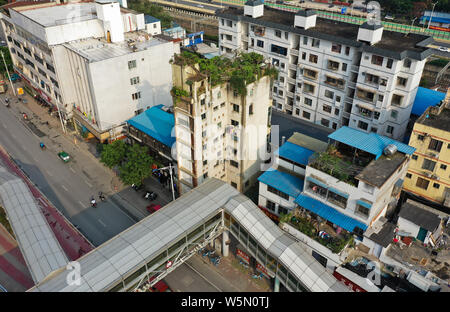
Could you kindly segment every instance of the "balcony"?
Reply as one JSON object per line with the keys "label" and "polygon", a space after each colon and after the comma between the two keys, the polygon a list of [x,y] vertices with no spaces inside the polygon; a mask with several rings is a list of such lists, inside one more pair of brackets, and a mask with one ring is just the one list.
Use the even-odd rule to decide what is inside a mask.
{"label": "balcony", "polygon": [[291,50],[290,48],[290,54],[292,55],[299,56],[299,50],[297,49],[292,48]]}
{"label": "balcony", "polygon": [[372,155],[359,150],[355,151],[355,149],[339,142],[338,147],[331,144],[325,152],[316,153],[311,156],[309,160],[308,165],[313,168],[323,172],[339,180],[356,187],[358,186],[358,181],[355,177],[365,168],[374,157]]}
{"label": "balcony", "polygon": [[[319,220],[314,213],[307,211],[302,211],[303,209],[296,208],[294,211],[280,218],[280,223],[286,223],[307,236],[323,245],[335,254],[338,254],[344,250],[347,246],[352,245],[353,241],[353,235],[345,230],[344,229],[336,230],[326,221],[322,219]],[[327,234],[319,236],[319,234],[324,232]]]}

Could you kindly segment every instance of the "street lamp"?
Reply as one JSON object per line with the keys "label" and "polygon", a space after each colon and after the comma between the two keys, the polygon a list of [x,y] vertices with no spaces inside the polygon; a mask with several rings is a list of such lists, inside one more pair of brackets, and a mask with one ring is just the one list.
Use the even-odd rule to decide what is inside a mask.
{"label": "street lamp", "polygon": [[173,183],[172,166],[170,162],[168,167],[159,168],[152,170],[154,172],[160,170],[165,170],[169,169],[170,176],[171,182],[171,188],[172,192],[173,200],[175,200],[174,188]]}
{"label": "street lamp", "polygon": [[415,21],[417,18],[416,16],[412,21],[411,26],[412,28]]}
{"label": "street lamp", "polygon": [[436,3],[433,3],[433,6],[430,18],[427,29],[429,29],[431,22],[435,6],[438,2],[437,0]]}

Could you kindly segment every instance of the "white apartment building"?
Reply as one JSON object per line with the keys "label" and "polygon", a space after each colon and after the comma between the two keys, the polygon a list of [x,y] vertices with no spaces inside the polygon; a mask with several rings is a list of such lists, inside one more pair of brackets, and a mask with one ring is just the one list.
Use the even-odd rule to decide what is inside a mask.
{"label": "white apartment building", "polygon": [[219,23],[219,47],[222,54],[237,50],[260,53],[270,60],[280,71],[279,79],[274,84],[272,92],[274,108],[299,118],[334,129],[346,126],[380,134],[402,141],[426,59],[431,54],[431,50],[425,47],[433,39],[426,36],[385,31],[381,25],[370,25],[366,22],[361,26],[319,18],[312,10],[300,10],[295,13],[265,7],[260,0],[249,0],[242,9],[229,8],[218,11]]}
{"label": "white apartment building", "polygon": [[171,105],[170,91],[172,86],[171,68],[169,62],[174,52],[173,43],[158,39],[147,33],[143,14],[120,7],[119,3],[108,1],[74,2],[60,4],[55,2],[30,4],[14,3],[6,6],[1,15],[3,27],[15,69],[47,102],[58,107],[65,120],[73,117],[77,123],[84,126],[102,141],[120,130],[126,120],[148,108],[160,104]]}
{"label": "white apartment building", "polygon": [[174,89],[183,90],[188,93],[183,96],[178,97],[173,94],[174,98],[175,129],[179,184],[181,194],[199,185],[208,177],[215,177],[228,183],[241,192],[246,191],[256,180],[256,176],[261,169],[261,164],[267,150],[268,137],[270,133],[270,113],[271,101],[269,76],[263,76],[252,83],[246,85],[246,94],[238,93],[227,80],[214,86],[210,84],[208,75],[200,72],[198,63],[187,65],[183,60],[183,54],[175,56],[173,64],[173,79]]}

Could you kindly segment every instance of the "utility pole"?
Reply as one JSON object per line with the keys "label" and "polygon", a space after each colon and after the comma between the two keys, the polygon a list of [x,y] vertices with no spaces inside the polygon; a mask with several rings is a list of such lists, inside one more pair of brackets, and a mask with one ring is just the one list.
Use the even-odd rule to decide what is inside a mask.
{"label": "utility pole", "polygon": [[430,18],[427,29],[429,29],[431,22],[435,6],[438,2],[438,1],[435,3],[433,3],[433,6]]}
{"label": "utility pole", "polygon": [[12,82],[7,66],[7,64],[6,64],[4,56],[3,51],[0,51],[5,67],[5,69],[6,69],[9,81],[10,81],[11,87],[13,91],[14,96],[16,96],[15,90],[13,85]]}
{"label": "utility pole", "polygon": [[61,113],[60,108],[58,104],[58,99],[56,99],[56,104],[59,116],[59,117],[63,131],[64,134],[66,134],[66,130],[63,122]]}

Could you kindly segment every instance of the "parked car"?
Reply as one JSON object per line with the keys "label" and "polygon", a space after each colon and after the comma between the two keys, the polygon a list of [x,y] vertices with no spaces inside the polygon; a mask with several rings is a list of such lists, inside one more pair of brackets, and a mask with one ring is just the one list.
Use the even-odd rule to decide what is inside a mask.
{"label": "parked car", "polygon": [[58,153],[58,157],[64,161],[64,162],[68,162],[70,160],[70,156],[64,151],[62,151]]}
{"label": "parked car", "polygon": [[[168,285],[162,280],[161,280],[158,282],[149,289],[151,293],[152,292],[172,292],[172,291]],[[149,279],[150,283],[155,277],[153,276]]]}
{"label": "parked car", "polygon": [[161,205],[151,204],[149,205],[148,205],[146,209],[147,209],[147,211],[151,214],[157,211],[161,208]]}
{"label": "parked car", "polygon": [[448,52],[450,51],[450,49],[445,47],[439,47],[438,49],[439,51]]}

